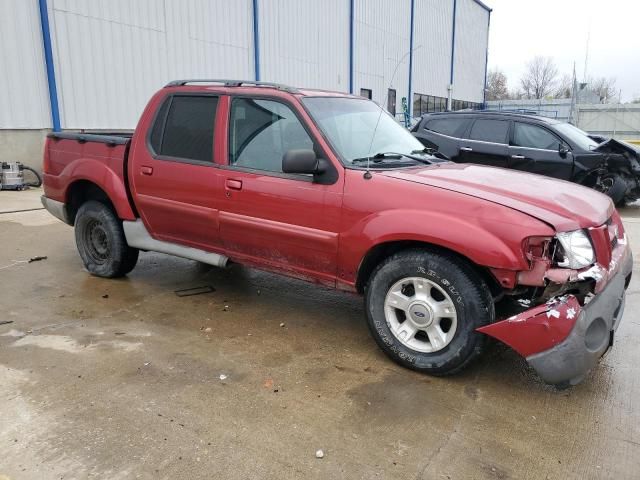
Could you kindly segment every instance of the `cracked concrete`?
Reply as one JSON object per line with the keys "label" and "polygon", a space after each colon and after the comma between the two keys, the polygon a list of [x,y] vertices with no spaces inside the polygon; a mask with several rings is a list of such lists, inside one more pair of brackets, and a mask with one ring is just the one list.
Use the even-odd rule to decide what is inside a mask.
{"label": "cracked concrete", "polygon": [[[638,275],[634,276],[615,347],[582,384],[561,393],[541,383],[523,360],[506,348],[493,348],[473,368],[451,378],[431,378],[396,366],[381,353],[367,332],[361,298],[245,268],[221,270],[158,254],[142,253],[139,265],[127,279],[108,280],[91,277],[84,271],[74,245],[72,228],[30,212],[0,215],[0,268],[41,254],[48,260],[16,264],[0,271],[0,319],[14,322],[0,326],[0,479],[179,478],[368,479],[377,478],[456,479],[637,479],[640,451],[640,384],[638,339],[640,324],[634,314],[640,307]],[[630,207],[622,211],[636,255],[640,260],[640,207]],[[214,293],[178,298],[174,290],[205,285],[215,287]],[[314,457],[317,449],[325,451],[324,459]]]}

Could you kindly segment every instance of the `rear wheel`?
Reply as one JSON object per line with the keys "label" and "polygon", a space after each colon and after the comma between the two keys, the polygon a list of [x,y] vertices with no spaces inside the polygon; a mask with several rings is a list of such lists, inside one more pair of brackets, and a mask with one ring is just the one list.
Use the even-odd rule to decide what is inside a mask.
{"label": "rear wheel", "polygon": [[75,222],[75,235],[77,248],[87,270],[93,275],[110,278],[119,277],[127,274],[136,266],[139,251],[128,246],[125,239],[121,222],[109,207],[102,203],[95,201],[90,201],[83,204],[78,211]]}
{"label": "rear wheel", "polygon": [[495,316],[492,298],[486,284],[465,261],[454,255],[444,252],[433,252],[425,250],[410,250],[393,255],[376,268],[367,287],[366,302],[368,325],[376,341],[386,354],[398,363],[412,369],[435,375],[445,375],[454,373],[462,369],[479,356],[486,342],[486,336],[474,330],[491,322]]}

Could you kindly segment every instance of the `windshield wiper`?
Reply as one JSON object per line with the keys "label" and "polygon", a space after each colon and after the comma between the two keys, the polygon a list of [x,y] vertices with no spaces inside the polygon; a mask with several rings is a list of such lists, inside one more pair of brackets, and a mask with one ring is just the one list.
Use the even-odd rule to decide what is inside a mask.
{"label": "windshield wiper", "polygon": [[450,158],[437,150],[437,149],[426,147],[420,150],[415,150],[410,153],[413,154],[418,154],[422,153],[425,154],[444,160],[450,160]]}
{"label": "windshield wiper", "polygon": [[[374,155],[369,157],[365,157],[357,158],[351,160],[352,163],[365,163],[369,162],[374,163],[381,163],[387,160],[392,160],[390,159],[398,160],[404,157],[420,163],[431,164],[429,160],[411,155],[394,152],[379,152]],[[419,153],[414,151],[413,150],[412,154]]]}

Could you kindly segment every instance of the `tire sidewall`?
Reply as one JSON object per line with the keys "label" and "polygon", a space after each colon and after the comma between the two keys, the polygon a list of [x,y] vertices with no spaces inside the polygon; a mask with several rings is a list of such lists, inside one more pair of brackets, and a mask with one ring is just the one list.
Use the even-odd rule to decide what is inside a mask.
{"label": "tire sidewall", "polygon": [[613,185],[604,193],[609,196],[616,206],[622,206],[624,203],[627,187],[626,183],[623,178],[618,175],[614,174],[605,175],[606,178],[613,178]]}
{"label": "tire sidewall", "polygon": [[[86,268],[91,274],[103,277],[110,277],[119,276],[121,270],[122,262],[126,254],[126,243],[123,237],[122,227],[110,208],[103,204],[95,201],[91,201],[82,205],[78,211],[75,223],[75,234],[76,246]],[[85,232],[89,225],[94,220],[99,221],[102,225],[106,235],[110,250],[108,259],[103,263],[96,263],[88,252],[85,243]]]}
{"label": "tire sidewall", "polygon": [[[375,339],[385,352],[398,362],[410,368],[436,374],[446,374],[463,367],[469,359],[478,355],[485,341],[485,336],[475,331],[479,327],[490,322],[493,314],[493,306],[487,303],[487,292],[483,282],[476,276],[464,270],[447,258],[438,254],[415,252],[410,255],[394,256],[376,270],[366,292],[366,308],[369,327]],[[433,282],[447,292],[456,308],[457,324],[453,339],[441,350],[431,353],[418,352],[402,344],[393,334],[386,319],[384,303],[389,289],[398,281],[408,277],[421,277]]]}

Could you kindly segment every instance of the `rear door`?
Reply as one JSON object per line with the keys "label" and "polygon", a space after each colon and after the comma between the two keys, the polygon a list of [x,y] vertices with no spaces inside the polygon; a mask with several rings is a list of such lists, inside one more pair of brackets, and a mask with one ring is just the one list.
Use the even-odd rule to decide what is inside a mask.
{"label": "rear door", "polygon": [[444,116],[446,115],[439,115],[432,117],[427,117],[414,134],[427,148],[434,148],[446,155],[453,161],[458,161],[459,144],[460,140],[464,135],[470,122],[469,118],[456,115]]}
{"label": "rear door", "polygon": [[460,141],[460,148],[459,161],[465,163],[474,163],[484,165],[508,168],[508,140],[510,121],[506,120],[483,118],[477,118],[473,123],[466,138]]}
{"label": "rear door", "polygon": [[343,190],[343,177],[333,164],[336,177],[324,184],[316,183],[311,175],[286,174],[282,172],[282,157],[290,149],[313,149],[318,156],[327,157],[320,147],[306,114],[298,107],[281,99],[265,97],[234,96],[229,98],[227,149],[227,161],[223,167],[224,183],[220,217],[221,237],[228,255],[244,262],[305,278],[311,278],[330,285],[335,285],[339,230]]}
{"label": "rear door", "polygon": [[220,183],[219,168],[214,162],[214,136],[219,97],[215,95],[177,93],[168,96],[162,101],[150,126],[147,138],[136,145],[129,168],[129,177],[133,187],[134,202],[146,227],[154,238],[204,249],[219,249],[220,245],[218,222],[218,198],[215,192]]}
{"label": "rear door", "polygon": [[[509,152],[509,166],[514,169],[525,171],[567,180],[571,180],[573,169],[573,155],[569,150],[569,146],[550,130],[540,125],[515,121],[510,141]],[[560,153],[560,145],[565,147],[566,153]]]}

